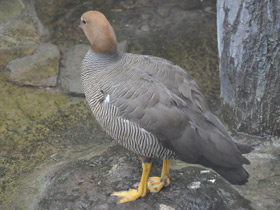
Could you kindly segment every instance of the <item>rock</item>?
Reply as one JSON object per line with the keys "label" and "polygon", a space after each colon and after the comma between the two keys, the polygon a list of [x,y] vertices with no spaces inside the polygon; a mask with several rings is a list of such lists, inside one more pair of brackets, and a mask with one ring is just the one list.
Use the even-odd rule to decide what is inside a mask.
{"label": "rock", "polygon": [[[13,47],[5,47],[1,48],[0,46],[0,57],[1,55],[0,64],[0,72],[2,72],[6,69],[5,68],[9,62],[17,58],[27,56],[33,53],[34,53],[35,50],[37,46],[35,43],[32,43],[28,44],[24,44],[19,46]],[[1,36],[0,39],[1,41]]]}
{"label": "rock", "polygon": [[42,35],[47,34],[47,30],[43,26],[37,16],[33,5],[31,1],[12,0],[10,1],[1,1],[0,14],[0,57],[1,55],[0,64],[0,72],[3,72],[7,64],[12,60],[21,57],[27,56],[33,53],[38,44],[39,39],[42,38]]}
{"label": "rock", "polygon": [[206,7],[204,10],[208,12],[211,12],[212,11],[212,7]]}
{"label": "rock", "polygon": [[175,209],[171,207],[164,204],[160,204],[159,207],[160,210],[175,210]]}
{"label": "rock", "polygon": [[146,14],[141,14],[142,20],[148,20],[151,16],[152,15]]}
{"label": "rock", "polygon": [[99,0],[78,2],[73,0],[66,1],[48,0],[50,1],[38,0],[34,0],[34,6],[36,10],[38,16],[44,25],[44,26],[48,28],[51,39],[51,41],[57,45],[65,45],[66,42],[70,40],[71,42],[76,41],[73,43],[78,43],[84,36],[80,29],[77,25],[79,20],[82,13],[89,10],[99,10],[102,8],[106,10],[110,8],[111,1],[107,1]]}
{"label": "rock", "polygon": [[[81,79],[81,71],[82,61],[90,46],[88,45],[77,44],[67,50],[66,54],[65,59],[62,60],[62,62],[65,67],[61,68],[60,76],[59,80],[62,87],[65,92],[69,94],[79,96],[84,95],[82,88]],[[126,52],[127,48],[127,41],[121,41],[123,42],[118,43],[118,49],[122,52]]]}
{"label": "rock", "polygon": [[62,87],[64,91],[70,94],[77,95],[83,95],[83,92],[81,82],[81,73],[82,61],[85,55],[91,46],[87,45],[77,44],[79,45],[74,45],[74,46],[67,50],[65,57],[62,62],[65,66],[64,68],[61,68],[60,77],[60,82]]}
{"label": "rock", "polygon": [[151,27],[154,28],[154,27],[159,28],[163,28],[164,26],[164,22],[163,22],[161,17],[157,16],[154,16],[154,17],[150,22]]}
{"label": "rock", "polygon": [[146,24],[142,26],[141,25],[141,30],[145,32],[148,32],[150,29],[148,25]]}
{"label": "rock", "polygon": [[175,2],[182,8],[186,10],[197,9],[201,9],[203,1],[204,0],[192,0],[182,1],[180,0]]}
{"label": "rock", "polygon": [[[139,182],[141,174],[141,165],[136,155],[126,150],[121,146],[117,145],[110,148],[105,152],[99,156],[95,156],[89,160],[82,160],[72,161],[59,167],[46,177],[45,183],[49,183],[42,195],[35,210],[56,209],[105,209],[109,210],[128,209],[163,209],[167,210],[178,209],[251,209],[249,201],[244,198],[218,175],[212,172],[208,174],[200,174],[201,168],[195,167],[187,167],[180,170],[171,170],[171,184],[155,194],[147,194],[147,196],[125,204],[117,204],[118,198],[110,196],[111,192],[125,190],[131,188],[135,188],[135,183]],[[152,169],[151,176],[160,175],[161,166],[161,162],[155,161]],[[194,181],[198,181],[202,183],[198,189],[189,189],[188,187]],[[216,182],[212,183],[207,180],[215,178]],[[84,182],[80,183],[81,178]]]}
{"label": "rock", "polygon": [[38,46],[34,54],[29,56],[13,60],[7,66],[7,70],[10,71],[10,80],[20,84],[27,85],[43,87],[56,86],[57,79],[59,71],[59,62],[60,56],[59,49],[54,45],[49,43],[45,43]]}
{"label": "rock", "polygon": [[255,150],[250,153],[247,156],[251,163],[250,165],[246,166],[246,170],[248,171],[250,175],[249,182],[244,186],[236,186],[237,190],[247,199],[251,201],[253,207],[258,210],[273,209],[280,209],[280,198],[278,195],[280,191],[280,181],[279,177],[280,169],[280,137],[269,137],[265,139],[263,138],[251,137],[239,135],[238,138],[240,140],[244,143],[254,143]]}
{"label": "rock", "polygon": [[12,18],[13,18],[19,15],[22,10],[25,7],[22,1],[20,0],[12,0],[8,1],[3,1],[1,2],[0,15],[0,19],[2,19],[6,20]]}
{"label": "rock", "polygon": [[170,12],[170,8],[168,7],[159,7],[158,10],[159,15],[162,17],[168,17],[168,16]]}

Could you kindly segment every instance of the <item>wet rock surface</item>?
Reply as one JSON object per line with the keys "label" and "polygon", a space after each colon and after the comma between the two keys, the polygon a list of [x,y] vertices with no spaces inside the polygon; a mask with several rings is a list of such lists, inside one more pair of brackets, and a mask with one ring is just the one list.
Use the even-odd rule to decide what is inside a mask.
{"label": "wet rock surface", "polygon": [[[249,206],[249,201],[245,199],[219,176],[212,172],[206,173],[200,173],[202,169],[197,167],[187,167],[180,170],[171,170],[171,184],[158,193],[154,194],[149,194],[145,197],[129,203],[123,204],[117,204],[118,199],[109,195],[115,191],[127,190],[131,188],[136,188],[135,184],[139,181],[141,174],[141,163],[135,155],[120,146],[115,146],[110,148],[101,155],[87,160],[72,161],[61,166],[59,170],[54,172],[46,177],[49,183],[45,192],[44,191],[36,209],[39,210],[51,209],[55,210],[70,209],[129,209],[162,209],[166,208],[173,209],[251,209]],[[152,176],[159,176],[161,171],[161,163],[155,160],[151,173]]]}

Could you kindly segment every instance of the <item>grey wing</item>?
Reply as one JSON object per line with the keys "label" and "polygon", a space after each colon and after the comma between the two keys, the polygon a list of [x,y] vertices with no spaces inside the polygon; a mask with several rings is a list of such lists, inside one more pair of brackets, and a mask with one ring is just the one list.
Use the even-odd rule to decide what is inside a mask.
{"label": "grey wing", "polygon": [[143,56],[142,60],[143,59],[149,68],[145,68],[147,73],[155,77],[163,83],[169,90],[188,103],[193,105],[193,108],[197,108],[203,111],[208,110],[207,103],[203,94],[202,93],[200,88],[192,77],[182,68],[178,66],[167,60],[161,58],[150,56]]}
{"label": "grey wing", "polygon": [[238,167],[244,163],[249,164],[248,160],[242,156],[239,150],[244,145],[237,144],[233,141],[227,130],[217,117],[209,110],[207,103],[199,87],[194,80],[185,70],[180,67],[175,65],[171,62],[161,58],[150,56],[143,56],[143,58],[150,67],[146,69],[149,74],[154,76],[158,79],[173,93],[178,97],[180,97],[188,105],[183,107],[189,121],[188,125],[185,128],[181,137],[173,140],[171,142],[175,149],[180,155],[182,159],[188,161],[188,157],[186,148],[190,147],[195,150],[198,154],[193,155],[192,152],[190,154],[195,158],[202,155],[214,163],[227,167]]}
{"label": "grey wing", "polygon": [[[117,110],[116,117],[124,119],[139,126],[139,127],[155,136],[158,141],[157,143],[166,148],[175,152],[176,152],[170,143],[170,139],[176,139],[182,136],[185,127],[189,125],[189,120],[185,112],[181,108],[188,105],[183,100],[175,95],[166,88],[164,84],[163,84],[155,78],[145,73],[140,69],[135,68],[129,78],[115,79],[118,81],[110,91],[110,87],[108,94],[110,94],[110,105],[114,107]],[[110,84],[114,84],[113,80]],[[190,151],[194,151],[194,149],[190,149]],[[187,148],[193,148],[191,146]]]}
{"label": "grey wing", "polygon": [[244,163],[244,159],[234,143],[229,137],[226,131],[217,118],[209,112],[204,98],[199,88],[190,76],[177,67],[168,62],[160,64],[156,61],[154,66],[152,61],[148,61],[145,65],[135,66],[131,71],[130,77],[125,79],[117,85],[110,95],[112,99],[110,103],[118,110],[118,116],[137,124],[142,128],[156,136],[161,145],[173,151],[182,159],[187,162],[195,163],[199,158],[202,155],[216,164],[224,166],[234,166],[238,167]]}

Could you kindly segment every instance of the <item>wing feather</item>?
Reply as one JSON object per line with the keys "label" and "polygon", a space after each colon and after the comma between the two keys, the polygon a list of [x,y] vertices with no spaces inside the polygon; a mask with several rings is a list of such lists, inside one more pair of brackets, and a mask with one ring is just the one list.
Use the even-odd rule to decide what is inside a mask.
{"label": "wing feather", "polygon": [[[110,104],[118,109],[118,116],[137,124],[142,128],[156,136],[160,144],[176,153],[183,161],[195,163],[201,155],[219,165],[227,167],[238,167],[244,163],[246,163],[246,159],[242,156],[236,145],[222,124],[209,110],[204,97],[200,89],[191,76],[181,68],[163,59],[150,56],[143,56],[126,54],[128,62],[122,64],[122,68],[128,69],[128,73],[123,75],[115,81],[111,80],[109,84],[115,87],[114,91],[110,95],[111,99]],[[137,60],[137,62],[131,64],[131,60]],[[132,59],[131,56],[137,56]]]}

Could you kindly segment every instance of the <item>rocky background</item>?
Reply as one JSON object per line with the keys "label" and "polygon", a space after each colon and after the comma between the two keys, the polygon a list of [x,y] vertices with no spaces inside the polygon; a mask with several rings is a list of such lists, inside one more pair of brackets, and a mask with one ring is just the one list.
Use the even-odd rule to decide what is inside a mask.
{"label": "rocky background", "polygon": [[[183,67],[196,79],[206,96],[212,109],[216,114],[220,115],[218,57],[216,35],[216,16],[214,0],[121,0],[100,0],[74,1],[52,0],[48,1],[36,0],[0,0],[0,17],[0,165],[0,209],[175,209],[280,209],[280,200],[278,194],[280,190],[279,138],[271,137],[260,138],[234,134],[237,141],[246,142],[254,146],[256,150],[248,156],[252,163],[247,168],[251,175],[249,183],[241,187],[234,187],[213,172],[196,166],[192,166],[176,161],[172,162],[171,185],[157,194],[151,194],[144,198],[128,204],[118,205],[115,198],[110,196],[111,192],[134,187],[139,180],[141,172],[141,165],[134,154],[115,144],[110,137],[105,134],[93,118],[83,97],[80,81],[81,60],[89,47],[86,38],[77,25],[82,13],[92,9],[102,11],[107,16],[116,32],[120,49],[125,52],[154,55],[165,58]],[[159,175],[161,166],[160,161],[156,160],[151,175]]]}

